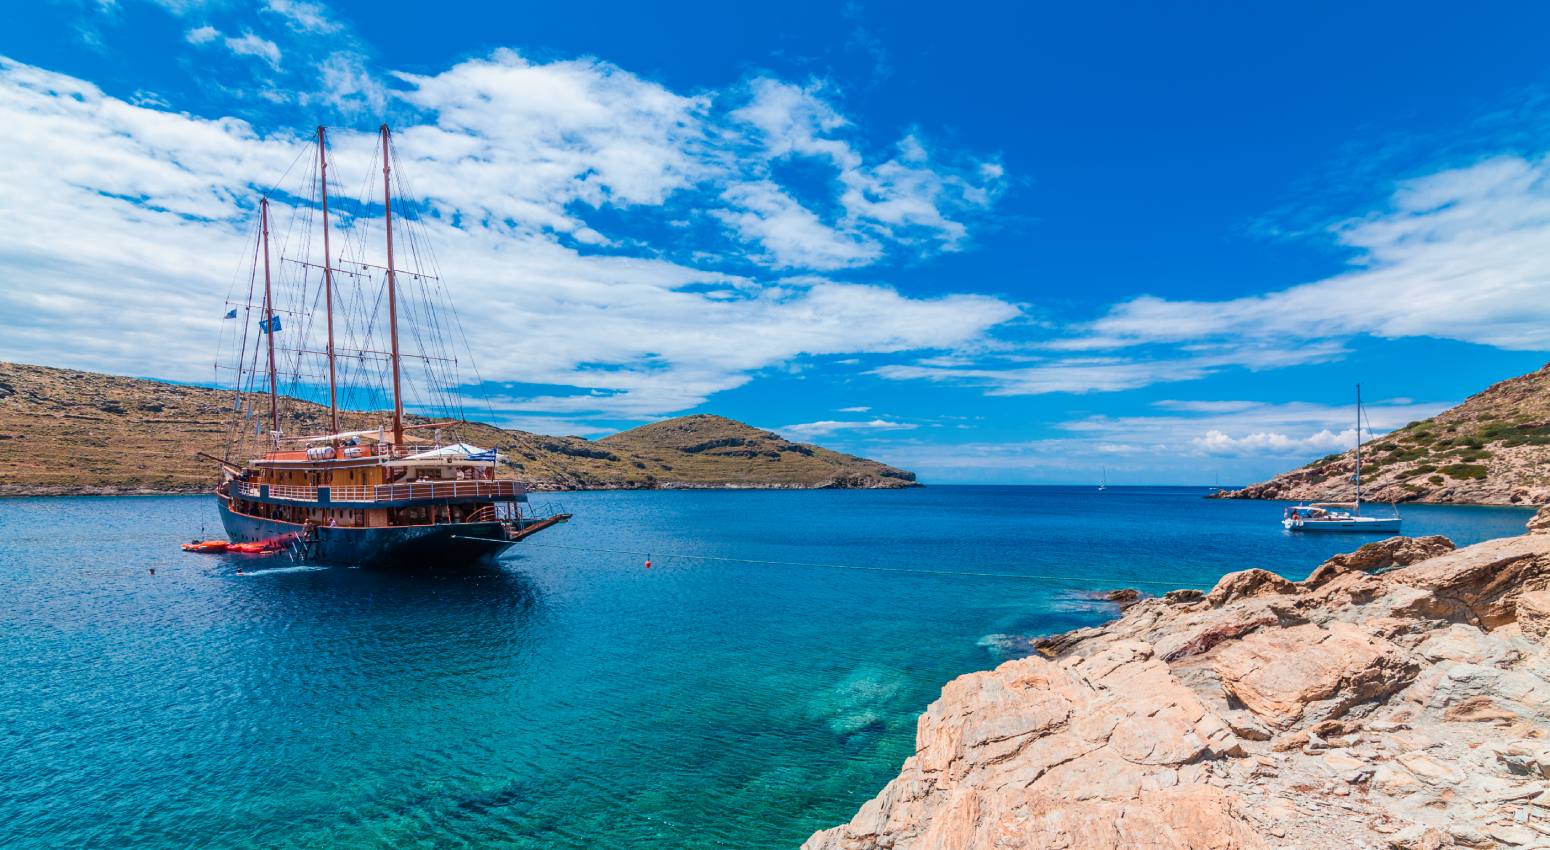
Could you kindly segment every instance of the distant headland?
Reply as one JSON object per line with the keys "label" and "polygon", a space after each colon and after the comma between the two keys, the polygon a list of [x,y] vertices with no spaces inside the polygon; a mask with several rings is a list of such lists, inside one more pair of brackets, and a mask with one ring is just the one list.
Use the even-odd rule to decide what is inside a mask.
{"label": "distant headland", "polygon": [[[1362,444],[1363,499],[1375,501],[1508,505],[1550,505],[1550,368],[1550,364],[1536,371],[1492,385],[1453,408]],[[1345,501],[1352,497],[1355,449],[1322,458],[1258,484],[1217,494],[1221,498]]]}
{"label": "distant headland", "polygon": [[[232,401],[231,391],[0,361],[0,496],[176,493],[205,492],[218,481],[220,468],[197,453],[221,455],[227,439]],[[794,489],[841,488],[897,488],[919,486],[914,474],[879,462],[802,443],[719,416],[693,415],[652,423],[594,441],[572,436],[547,436],[480,423],[459,425],[459,439],[500,450],[501,476],[520,479],[537,490],[753,488]],[[286,402],[293,421],[326,431],[327,407],[293,399]],[[359,413],[362,423],[381,418]]]}

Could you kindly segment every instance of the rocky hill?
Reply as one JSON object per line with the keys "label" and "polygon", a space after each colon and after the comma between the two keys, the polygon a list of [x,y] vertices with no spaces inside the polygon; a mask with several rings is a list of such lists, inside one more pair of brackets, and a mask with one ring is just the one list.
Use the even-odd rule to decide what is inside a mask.
{"label": "rocky hill", "polygon": [[[221,456],[227,441],[233,394],[204,388],[45,367],[0,362],[0,495],[201,491],[215,484],[219,470],[196,452]],[[914,474],[869,460],[787,440],[723,417],[698,415],[662,421],[593,441],[577,437],[541,435],[476,423],[460,426],[448,438],[500,449],[504,476],[521,479],[538,489],[754,487],[797,488],[914,486]],[[326,422],[326,408],[303,401],[286,400],[286,430],[295,433],[322,433]],[[372,428],[382,424],[384,413],[347,413],[343,427]]]}
{"label": "rocky hill", "polygon": [[[1550,501],[1550,379],[1550,364],[1535,372],[1498,383],[1449,410],[1363,444],[1363,496],[1376,501],[1543,505]],[[1274,499],[1335,501],[1351,499],[1354,492],[1355,449],[1323,458],[1259,484],[1220,494],[1224,498]]]}
{"label": "rocky hill", "polygon": [[[814,834],[804,850],[848,850],[1005,847],[1092,850],[1217,848],[1221,850],[1439,850],[1443,848],[1550,847],[1550,534],[1532,533],[1456,550],[1446,538],[1393,538],[1332,559],[1300,583],[1258,569],[1229,574],[1211,592],[1181,591],[1134,603],[1114,623],[1035,642],[1041,653],[951,681],[918,722],[916,749],[896,777],[847,824]],[[1550,525],[1549,508],[1532,525]]]}

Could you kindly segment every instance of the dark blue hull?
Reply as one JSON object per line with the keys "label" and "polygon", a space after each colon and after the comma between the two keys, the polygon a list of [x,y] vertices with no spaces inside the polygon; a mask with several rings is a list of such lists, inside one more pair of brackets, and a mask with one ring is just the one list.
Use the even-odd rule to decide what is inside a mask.
{"label": "dark blue hull", "polygon": [[[320,527],[313,529],[312,540],[289,548],[311,562],[372,566],[451,567],[492,561],[515,542],[506,540],[506,533],[500,522],[481,522],[376,528]],[[302,536],[304,528],[298,524],[232,512],[228,499],[218,496],[218,507],[228,538],[233,542],[278,540],[288,544]]]}

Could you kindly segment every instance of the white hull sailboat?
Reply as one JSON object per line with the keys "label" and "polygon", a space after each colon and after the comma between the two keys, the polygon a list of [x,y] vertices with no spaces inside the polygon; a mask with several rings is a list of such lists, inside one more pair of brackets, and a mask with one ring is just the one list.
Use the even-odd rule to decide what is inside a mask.
{"label": "white hull sailboat", "polygon": [[1291,531],[1324,531],[1390,533],[1399,531],[1401,522],[1397,506],[1391,504],[1392,514],[1387,516],[1363,515],[1361,495],[1361,450],[1363,427],[1363,417],[1360,388],[1357,384],[1357,420],[1355,458],[1355,496],[1352,502],[1303,503],[1284,510],[1282,526]]}

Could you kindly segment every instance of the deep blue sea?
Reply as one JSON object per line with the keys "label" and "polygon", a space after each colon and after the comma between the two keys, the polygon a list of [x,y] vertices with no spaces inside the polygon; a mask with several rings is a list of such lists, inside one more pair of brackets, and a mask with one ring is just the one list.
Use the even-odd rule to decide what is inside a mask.
{"label": "deep blue sea", "polygon": [[[892,776],[912,749],[915,718],[952,676],[992,666],[1005,656],[995,635],[1032,635],[1092,624],[1113,613],[1083,589],[1208,587],[1224,572],[1259,565],[1299,579],[1324,558],[1368,538],[1283,532],[1280,503],[1204,501],[1200,488],[939,487],[899,491],[598,492],[534,498],[562,502],[576,519],[521,545],[496,568],[418,575],[181,553],[180,541],[220,533],[210,497],[57,498],[0,500],[0,848],[260,847],[793,848],[814,830],[845,821]],[[1462,544],[1521,532],[1528,509],[1417,506],[1404,508],[1406,534],[1444,533]],[[906,572],[692,560],[674,553],[931,572]],[[652,552],[652,569],[641,556],[560,547]]]}

